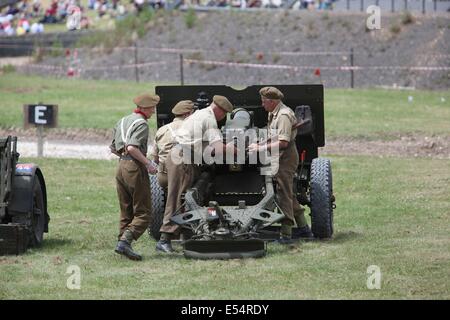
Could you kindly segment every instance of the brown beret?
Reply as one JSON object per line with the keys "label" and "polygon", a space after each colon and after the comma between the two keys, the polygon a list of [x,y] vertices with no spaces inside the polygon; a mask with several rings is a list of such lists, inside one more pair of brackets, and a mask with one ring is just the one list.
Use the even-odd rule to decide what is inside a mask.
{"label": "brown beret", "polygon": [[183,100],[181,101],[180,101],[173,107],[172,112],[175,116],[177,116],[185,114],[191,112],[194,108],[194,103],[190,100]]}
{"label": "brown beret", "polygon": [[138,107],[146,108],[150,107],[154,107],[159,103],[160,99],[161,98],[157,95],[149,94],[144,94],[134,98],[133,101]]}
{"label": "brown beret", "polygon": [[220,95],[216,95],[214,96],[213,97],[213,102],[222,109],[227,112],[232,112],[233,108],[233,106],[229,100],[225,97]]}
{"label": "brown beret", "polygon": [[282,92],[278,89],[274,87],[263,87],[259,92],[261,96],[265,98],[270,99],[280,100],[284,98],[284,96]]}

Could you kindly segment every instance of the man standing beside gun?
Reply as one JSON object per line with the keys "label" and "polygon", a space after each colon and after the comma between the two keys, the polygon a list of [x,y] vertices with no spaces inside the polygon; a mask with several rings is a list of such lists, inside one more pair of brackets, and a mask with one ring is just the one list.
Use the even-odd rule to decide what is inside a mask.
{"label": "man standing beside gun", "polygon": [[313,238],[313,235],[304,215],[304,210],[298,202],[293,192],[293,184],[294,176],[298,166],[299,158],[295,144],[295,139],[298,125],[294,112],[281,101],[284,97],[283,93],[278,89],[274,87],[265,87],[260,90],[262,104],[264,108],[268,113],[268,125],[267,125],[269,140],[259,144],[253,143],[248,148],[249,152],[257,152],[264,149],[269,150],[277,148],[279,151],[278,160],[279,158],[278,170],[274,177],[277,185],[277,192],[278,204],[286,217],[281,221],[281,226],[279,243],[284,244],[288,244],[292,242],[292,227],[295,223],[299,227],[297,236],[301,238]]}

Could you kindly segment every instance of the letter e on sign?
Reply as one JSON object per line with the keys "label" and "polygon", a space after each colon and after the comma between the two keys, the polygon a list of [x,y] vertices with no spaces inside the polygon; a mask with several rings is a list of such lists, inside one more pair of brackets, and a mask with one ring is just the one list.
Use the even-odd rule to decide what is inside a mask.
{"label": "letter e on sign", "polygon": [[33,125],[39,126],[43,126],[47,127],[52,128],[57,126],[57,116],[58,106],[56,105],[36,104],[38,105],[24,105],[24,127],[27,128]]}
{"label": "letter e on sign", "polygon": [[48,119],[45,118],[45,113],[47,110],[47,106],[36,106],[34,110],[34,115],[35,117],[34,122],[35,124],[39,124],[46,125],[48,120]]}

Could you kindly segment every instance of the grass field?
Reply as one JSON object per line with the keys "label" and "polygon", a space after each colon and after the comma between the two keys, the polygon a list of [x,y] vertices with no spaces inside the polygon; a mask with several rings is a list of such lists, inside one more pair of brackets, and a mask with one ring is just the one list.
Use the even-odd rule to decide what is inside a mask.
{"label": "grass field", "polygon": [[[396,158],[382,159],[355,157],[333,157],[334,183],[337,205],[335,212],[335,237],[330,241],[297,244],[289,247],[269,243],[267,257],[260,259],[217,261],[186,260],[180,253],[168,257],[155,252],[155,242],[145,234],[136,244],[135,248],[145,256],[142,262],[132,262],[113,253],[118,223],[118,205],[115,194],[114,181],[115,162],[82,160],[22,159],[39,162],[45,176],[49,194],[50,232],[46,237],[42,248],[29,250],[25,255],[0,257],[0,299],[212,299],[374,299],[399,298],[450,299],[450,162],[445,160],[405,159]],[[81,290],[70,290],[66,287],[67,267],[77,265],[81,270]],[[377,265],[381,271],[381,289],[367,289],[367,267]]]}
{"label": "grass field", "polygon": [[[14,126],[23,127],[23,105],[36,103],[57,104],[58,108],[59,128],[89,128],[110,129],[118,119],[132,111],[134,107],[132,100],[135,96],[144,92],[154,92],[154,84],[144,83],[109,81],[90,81],[71,79],[60,79],[25,76],[14,74],[9,74],[0,76],[0,91],[2,98],[0,105],[0,127],[7,127]],[[154,118],[150,122],[154,126]]]}
{"label": "grass field", "polygon": [[[305,299],[419,299],[450,299],[450,160],[354,156],[348,157],[332,156],[334,189],[337,200],[335,214],[335,233],[332,241],[300,243],[292,246],[268,245],[268,256],[262,259],[219,261],[204,261],[186,260],[180,253],[168,257],[155,252],[155,242],[145,234],[135,245],[136,250],[144,255],[144,261],[135,263],[113,253],[118,229],[118,205],[114,183],[115,161],[43,159],[20,159],[39,163],[45,176],[49,198],[50,230],[41,248],[30,249],[25,255],[0,257],[0,299]],[[8,73],[0,76],[0,128],[22,128],[22,105],[41,102],[59,105],[59,127],[64,128],[92,128],[109,130],[118,119],[133,109],[132,98],[139,93],[154,91],[154,84],[111,81],[89,81],[43,78]],[[345,136],[388,139],[398,133],[448,134],[450,119],[450,92],[326,89],[325,94],[326,132],[328,138]],[[81,269],[81,290],[69,290],[66,285],[69,274],[65,271],[75,264]],[[372,290],[367,288],[368,268],[372,265],[379,266],[381,273],[381,288]],[[413,103],[407,102],[410,95],[414,97]]]}
{"label": "grass field", "polygon": [[[143,92],[154,92],[155,84],[113,81],[91,81],[71,79],[57,79],[26,76],[11,73],[0,76],[0,93],[2,97],[0,104],[0,127],[23,127],[22,104],[44,103],[59,105],[59,128],[85,128],[110,129],[120,117],[130,112],[133,107],[132,98]],[[435,133],[440,134],[449,132],[450,112],[450,92],[412,91],[398,91],[377,89],[364,90],[328,89],[325,92],[325,113],[327,137],[346,136],[362,136],[367,137],[382,136],[388,138],[391,134],[412,132]],[[407,102],[410,95],[414,98],[413,102]],[[155,127],[154,117],[149,124]]]}

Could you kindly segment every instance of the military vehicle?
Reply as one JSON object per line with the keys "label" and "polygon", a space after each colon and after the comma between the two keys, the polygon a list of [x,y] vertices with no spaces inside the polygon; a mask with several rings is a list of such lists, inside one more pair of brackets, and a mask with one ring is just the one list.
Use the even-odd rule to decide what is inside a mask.
{"label": "military vehicle", "polygon": [[[184,255],[189,258],[208,259],[212,258],[225,259],[229,258],[260,257],[265,255],[267,241],[275,239],[279,236],[279,221],[285,216],[277,204],[275,183],[271,174],[264,173],[268,166],[263,156],[258,155],[257,161],[251,162],[248,153],[244,160],[226,164],[202,165],[200,178],[185,192],[183,208],[175,213],[172,220],[186,231],[190,231],[190,239],[183,241]],[[333,212],[335,200],[333,193],[331,165],[330,160],[318,157],[318,148],[325,146],[324,125],[324,102],[322,85],[274,85],[284,93],[283,102],[294,111],[298,121],[297,136],[295,141],[300,160],[294,180],[294,192],[300,204],[310,208],[311,228],[314,235],[317,239],[331,238],[333,233]],[[189,99],[196,102],[197,107],[201,109],[209,105],[214,95],[225,95],[233,104],[235,108],[228,118],[219,124],[225,141],[238,140],[247,147],[249,143],[248,132],[264,133],[269,116],[262,106],[259,90],[266,85],[251,86],[239,91],[227,86],[158,86],[155,91],[161,98],[157,111],[157,124],[158,128],[172,121],[171,109],[178,101]],[[151,182],[154,219],[149,229],[150,236],[159,239],[165,204],[164,190],[158,185],[156,177],[152,176]]]}
{"label": "military vehicle", "polygon": [[43,234],[48,231],[48,224],[50,219],[47,210],[47,195],[44,177],[40,169],[37,165],[30,163],[18,163],[19,155],[17,152],[17,137],[9,136],[5,138],[0,138],[0,255],[11,254],[20,254],[26,251],[28,247],[41,245],[43,238]]}

